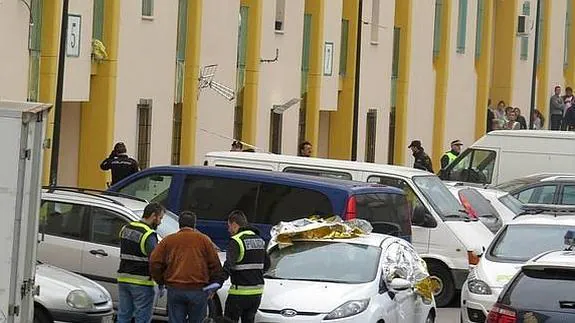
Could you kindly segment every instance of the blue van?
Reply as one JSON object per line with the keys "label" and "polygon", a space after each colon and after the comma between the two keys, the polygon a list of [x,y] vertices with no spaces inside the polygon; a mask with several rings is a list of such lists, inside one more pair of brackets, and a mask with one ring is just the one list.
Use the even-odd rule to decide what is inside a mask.
{"label": "blue van", "polygon": [[195,167],[168,166],[147,168],[115,184],[109,190],[160,203],[176,214],[185,210],[193,211],[198,217],[197,228],[208,235],[221,249],[225,249],[229,240],[229,234],[227,230],[227,215],[233,210],[238,209],[244,211],[249,222],[259,228],[264,238],[269,241],[271,227],[282,221],[288,221],[313,215],[327,216],[338,215],[344,219],[362,218],[370,221],[375,232],[399,236],[411,242],[411,217],[407,200],[402,190],[377,184],[334,179],[287,173],[203,166]]}

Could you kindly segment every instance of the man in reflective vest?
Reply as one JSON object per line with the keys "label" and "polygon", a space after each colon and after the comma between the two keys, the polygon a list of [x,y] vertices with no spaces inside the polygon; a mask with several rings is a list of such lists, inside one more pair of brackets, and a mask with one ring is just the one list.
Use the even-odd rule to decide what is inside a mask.
{"label": "man in reflective vest", "polygon": [[231,279],[231,284],[225,306],[225,311],[224,316],[236,322],[241,318],[241,323],[250,323],[254,322],[256,313],[261,302],[261,297],[263,292],[264,282],[263,274],[269,268],[270,264],[269,258],[266,251],[266,242],[259,236],[259,232],[256,228],[248,227],[248,222],[244,213],[240,211],[234,211],[229,215],[228,222],[228,230],[232,236],[227,250],[226,261],[224,264],[224,269]]}
{"label": "man in reflective vest", "polygon": [[164,215],[165,211],[164,207],[157,203],[151,203],[145,207],[141,221],[133,222],[123,227],[120,233],[120,264],[117,277],[119,292],[118,319],[118,323],[130,323],[134,317],[136,323],[149,323],[152,319],[155,296],[156,297],[155,284],[151,277],[149,269],[149,256],[158,243],[158,239],[155,230],[160,224]]}
{"label": "man in reflective vest", "polygon": [[444,154],[441,159],[441,170],[443,170],[456,159],[459,155],[461,151],[463,144],[460,140],[455,140],[451,142],[451,150],[445,153]]}

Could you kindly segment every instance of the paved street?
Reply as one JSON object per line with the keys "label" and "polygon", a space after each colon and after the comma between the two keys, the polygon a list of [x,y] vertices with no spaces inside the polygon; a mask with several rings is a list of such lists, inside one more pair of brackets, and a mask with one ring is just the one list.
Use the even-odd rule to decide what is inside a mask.
{"label": "paved street", "polygon": [[459,308],[442,308],[438,309],[438,317],[436,321],[436,323],[458,323],[459,321]]}

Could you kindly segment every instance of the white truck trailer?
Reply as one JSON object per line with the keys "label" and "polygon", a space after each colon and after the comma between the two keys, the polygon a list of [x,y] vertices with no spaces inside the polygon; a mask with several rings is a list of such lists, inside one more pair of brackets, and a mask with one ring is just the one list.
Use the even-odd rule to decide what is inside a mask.
{"label": "white truck trailer", "polygon": [[3,221],[0,227],[0,238],[2,242],[0,249],[0,322],[33,322],[33,297],[36,290],[34,277],[35,277],[36,254],[38,239],[38,219],[40,199],[43,144],[48,110],[52,107],[48,104],[26,102],[4,101],[0,100],[0,212]]}

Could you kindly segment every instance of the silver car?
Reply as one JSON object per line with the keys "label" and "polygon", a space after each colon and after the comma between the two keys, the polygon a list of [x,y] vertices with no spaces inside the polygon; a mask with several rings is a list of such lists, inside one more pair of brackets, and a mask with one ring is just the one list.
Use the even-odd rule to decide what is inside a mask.
{"label": "silver car", "polygon": [[100,285],[86,278],[57,267],[45,264],[38,263],[36,269],[36,283],[39,287],[39,295],[35,296],[34,301],[34,323],[50,323],[55,321],[93,323],[113,323],[113,306],[111,297],[107,290]]}

